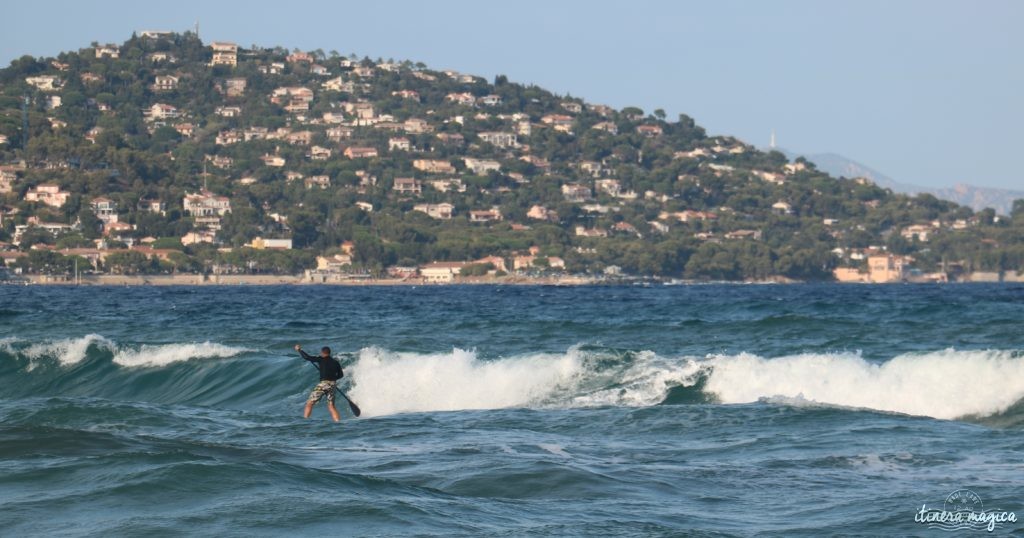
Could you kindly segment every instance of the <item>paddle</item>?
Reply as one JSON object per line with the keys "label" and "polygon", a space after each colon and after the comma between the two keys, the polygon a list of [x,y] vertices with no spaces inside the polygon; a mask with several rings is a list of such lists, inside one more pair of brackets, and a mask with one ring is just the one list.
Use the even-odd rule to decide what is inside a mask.
{"label": "paddle", "polygon": [[[358,417],[361,415],[361,411],[359,407],[350,399],[335,385],[335,390],[345,399],[349,406],[354,416]],[[309,362],[311,365],[319,371],[319,368],[315,363]]]}
{"label": "paddle", "polygon": [[353,414],[357,417],[361,416],[361,411],[359,407],[342,392],[336,386],[335,389],[338,393],[340,395],[346,400]]}

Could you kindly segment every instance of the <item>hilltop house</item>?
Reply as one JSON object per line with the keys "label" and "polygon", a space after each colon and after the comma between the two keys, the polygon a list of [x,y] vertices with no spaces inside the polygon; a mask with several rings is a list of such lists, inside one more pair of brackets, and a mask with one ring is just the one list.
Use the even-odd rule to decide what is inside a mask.
{"label": "hilltop house", "polygon": [[422,134],[432,132],[434,129],[427,121],[419,118],[410,118],[404,122],[403,127],[406,132],[412,134]]}
{"label": "hilltop house", "polygon": [[247,80],[244,78],[229,78],[224,81],[224,91],[226,96],[230,98],[239,97],[243,95],[247,87]]}
{"label": "hilltop house", "polygon": [[772,210],[774,214],[781,215],[789,215],[793,213],[793,208],[789,203],[782,201],[778,201],[772,205]]}
{"label": "hilltop house", "polygon": [[49,206],[57,208],[64,206],[70,196],[69,192],[61,190],[60,186],[53,184],[41,184],[37,186],[29,189],[24,196],[25,201],[36,202],[40,202]]}
{"label": "hilltop house", "polygon": [[137,205],[139,211],[163,215],[166,215],[167,204],[159,199],[150,199],[142,198]]}
{"label": "hilltop house", "polygon": [[331,186],[331,178],[327,175],[315,175],[304,179],[304,187],[308,190],[318,186],[321,190],[326,189]]}
{"label": "hilltop house", "polygon": [[190,216],[197,217],[222,216],[231,212],[231,206],[229,197],[215,195],[208,191],[204,190],[199,193],[194,194],[186,193],[183,200],[183,211]]}
{"label": "hilltop house", "polygon": [[496,106],[501,104],[502,100],[501,96],[492,94],[481,97],[477,99],[477,103],[484,106]]}
{"label": "hilltop house", "polygon": [[621,185],[619,181],[615,179],[602,179],[596,180],[595,184],[598,191],[604,192],[609,195],[615,197],[619,196],[621,192]]}
{"label": "hilltop house", "polygon": [[350,127],[340,126],[336,127],[331,127],[325,130],[325,134],[329,140],[338,141],[343,139],[347,139],[352,137],[354,133],[354,129]]}
{"label": "hilltop house", "polygon": [[541,117],[541,123],[552,126],[557,131],[571,133],[574,122],[574,118],[572,116],[556,114],[549,114]]}
{"label": "hilltop house", "polygon": [[236,106],[217,106],[214,111],[217,115],[230,118],[240,116],[242,111],[240,107]]}
{"label": "hilltop house", "polygon": [[147,110],[146,114],[148,121],[157,121],[178,118],[180,115],[178,109],[174,106],[162,103],[155,103]]}
{"label": "hilltop house", "polygon": [[345,149],[344,154],[348,159],[370,158],[374,158],[378,156],[378,152],[376,148],[370,147],[359,147],[353,146]]}
{"label": "hilltop house", "polygon": [[495,146],[503,148],[514,147],[518,146],[517,134],[507,132],[499,132],[489,131],[479,133],[480,139]]}
{"label": "hilltop house", "polygon": [[312,64],[314,60],[313,56],[309,53],[299,51],[301,52],[295,52],[291,54],[286,57],[286,62],[291,63],[303,63]]}
{"label": "hilltop house", "polygon": [[584,226],[575,226],[575,235],[579,237],[596,238],[604,238],[608,236],[607,230],[600,228],[587,228]]}
{"label": "hilltop house", "polygon": [[105,223],[118,222],[117,206],[116,202],[106,197],[101,196],[93,199],[90,203],[90,206],[95,216]]}
{"label": "hilltop house", "polygon": [[580,103],[572,101],[565,101],[560,103],[560,106],[568,112],[576,114],[581,113],[583,109],[583,105]]}
{"label": "hilltop house", "polygon": [[276,155],[265,154],[259,158],[264,164],[265,166],[274,167],[284,167],[286,163],[286,158]]}
{"label": "hilltop house", "polygon": [[483,159],[478,159],[469,157],[465,157],[463,160],[466,168],[476,175],[482,175],[491,172],[496,172],[500,170],[501,166],[498,161]]}
{"label": "hilltop house", "polygon": [[566,201],[574,203],[583,202],[592,199],[593,195],[590,187],[585,185],[577,184],[566,184],[561,187],[562,194]]}
{"label": "hilltop house", "polygon": [[465,140],[463,135],[459,133],[439,133],[435,136],[442,142],[440,143],[457,146],[461,146],[464,144]]}
{"label": "hilltop house", "polygon": [[449,93],[445,98],[446,100],[460,105],[471,106],[476,105],[476,98],[470,93]]}
{"label": "hilltop house", "polygon": [[333,151],[329,148],[313,145],[307,155],[310,159],[316,161],[320,161],[329,159],[332,155]]}
{"label": "hilltop house", "polygon": [[434,180],[430,182],[431,186],[438,191],[446,193],[449,192],[459,192],[461,193],[466,191],[466,187],[460,178],[452,178],[450,179],[446,179]]}
{"label": "hilltop house", "polygon": [[311,144],[313,136],[312,131],[296,131],[287,134],[284,139],[290,144],[307,146]]}
{"label": "hilltop house", "polygon": [[487,210],[474,210],[470,211],[470,222],[481,223],[493,222],[502,220],[501,210],[495,207]]}
{"label": "hilltop house", "polygon": [[233,67],[237,65],[237,57],[238,47],[236,44],[228,42],[212,42],[210,45],[213,52],[212,58],[210,64],[211,66],[224,65]]}
{"label": "hilltop house", "polygon": [[395,178],[393,184],[393,190],[400,194],[414,194],[418,195],[422,193],[422,181],[412,178],[405,177],[403,178]]}
{"label": "hilltop house", "polygon": [[13,188],[13,185],[17,178],[16,174],[12,171],[0,170],[0,194],[6,194],[12,192]]}
{"label": "hilltop house", "polygon": [[243,139],[242,133],[232,129],[232,130],[221,131],[215,138],[215,145],[231,145],[242,141]]}
{"label": "hilltop house", "polygon": [[155,81],[151,87],[152,91],[172,91],[178,89],[179,78],[172,75],[159,75],[155,77]]}
{"label": "hilltop house", "polygon": [[393,91],[391,95],[399,97],[404,99],[408,99],[416,101],[420,101],[420,96],[418,92],[411,90],[400,90],[398,91]]}
{"label": "hilltop house", "polygon": [[527,217],[535,220],[554,221],[558,221],[558,216],[556,212],[548,209],[541,205],[533,205],[527,213]]}
{"label": "hilltop house", "polygon": [[199,230],[187,233],[180,238],[180,240],[183,246],[188,246],[200,243],[216,243],[216,235],[215,231],[209,230]]}
{"label": "hilltop house", "polygon": [[388,147],[389,145],[389,151],[409,151],[411,148],[411,144],[408,138],[402,137],[395,138],[389,138]]}
{"label": "hilltop house", "polygon": [[454,166],[449,162],[445,160],[421,159],[417,159],[413,161],[413,167],[418,170],[428,173],[437,174],[452,174],[456,173]]}
{"label": "hilltop house", "polygon": [[263,238],[258,236],[253,238],[249,245],[252,248],[258,250],[289,250],[293,248],[293,242],[291,238],[278,238],[274,239],[268,238]]}
{"label": "hilltop house", "polygon": [[60,78],[52,75],[40,75],[36,76],[26,77],[25,82],[30,85],[33,86],[42,91],[55,91],[60,89],[62,85]]}
{"label": "hilltop house", "polygon": [[432,218],[442,220],[450,220],[454,213],[454,206],[449,203],[442,203],[438,204],[418,204],[413,207],[414,211],[422,212],[425,213]]}
{"label": "hilltop house", "polygon": [[182,137],[187,138],[191,138],[194,134],[195,127],[193,123],[185,123],[175,124],[173,127]]}
{"label": "hilltop house", "polygon": [[340,111],[330,111],[322,114],[322,119],[324,123],[333,124],[340,124],[345,122],[346,118],[344,113]]}
{"label": "hilltop house", "polygon": [[120,52],[118,46],[113,44],[108,44],[95,47],[95,58],[99,59],[104,58],[108,58],[115,59],[119,58]]}
{"label": "hilltop house", "polygon": [[663,130],[661,126],[655,125],[640,125],[636,127],[636,132],[640,135],[648,137],[655,137],[663,135]]}
{"label": "hilltop house", "polygon": [[906,227],[901,230],[900,235],[904,238],[910,240],[916,239],[922,242],[928,242],[930,234],[934,232],[935,228],[931,225],[927,224],[915,224]]}

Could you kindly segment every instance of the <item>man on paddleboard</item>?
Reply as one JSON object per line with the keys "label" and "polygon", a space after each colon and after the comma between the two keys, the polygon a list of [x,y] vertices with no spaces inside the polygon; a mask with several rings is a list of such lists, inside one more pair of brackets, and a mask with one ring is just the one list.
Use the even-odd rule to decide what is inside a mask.
{"label": "man on paddleboard", "polygon": [[344,376],[339,362],[331,356],[331,351],[329,347],[323,347],[318,356],[312,356],[303,351],[301,345],[296,344],[295,348],[304,359],[314,364],[320,372],[320,380],[310,393],[305,404],[304,418],[309,418],[314,405],[326,396],[328,409],[334,421],[339,422],[341,417],[335,406],[335,396],[337,380]]}

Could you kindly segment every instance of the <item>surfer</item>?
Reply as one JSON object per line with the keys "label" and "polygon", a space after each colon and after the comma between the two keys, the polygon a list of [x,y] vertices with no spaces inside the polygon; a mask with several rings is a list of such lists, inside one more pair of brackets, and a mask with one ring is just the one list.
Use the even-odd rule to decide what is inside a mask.
{"label": "surfer", "polygon": [[309,418],[314,405],[326,396],[328,409],[334,421],[339,422],[341,417],[335,406],[335,393],[338,379],[344,376],[340,363],[331,356],[331,351],[329,347],[323,347],[318,356],[308,355],[298,343],[294,349],[299,352],[302,358],[314,364],[320,372],[320,380],[310,393],[305,404],[304,418]]}

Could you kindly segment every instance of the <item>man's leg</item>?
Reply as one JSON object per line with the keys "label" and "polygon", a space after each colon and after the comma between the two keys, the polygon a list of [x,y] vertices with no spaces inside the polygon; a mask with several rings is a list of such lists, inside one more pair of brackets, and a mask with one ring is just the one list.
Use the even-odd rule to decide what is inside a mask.
{"label": "man's leg", "polygon": [[307,401],[305,407],[303,416],[308,419],[310,417],[314,404],[315,403],[311,401]]}
{"label": "man's leg", "polygon": [[340,421],[340,416],[338,411],[336,408],[333,400],[329,400],[327,406],[328,404],[328,409],[335,423]]}

